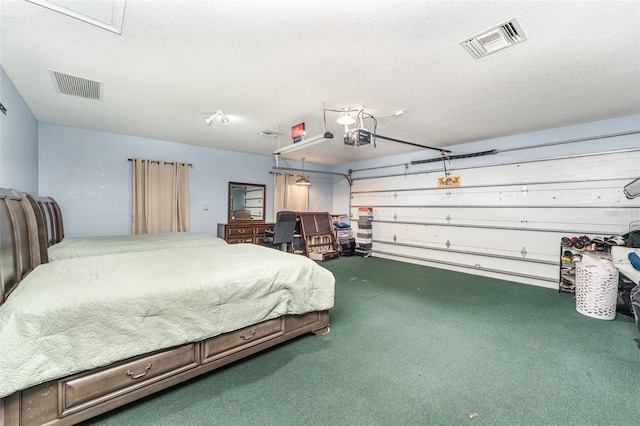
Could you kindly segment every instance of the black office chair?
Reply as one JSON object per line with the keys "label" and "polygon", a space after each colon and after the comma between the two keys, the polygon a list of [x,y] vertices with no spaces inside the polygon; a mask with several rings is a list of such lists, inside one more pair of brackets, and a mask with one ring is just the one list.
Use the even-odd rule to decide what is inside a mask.
{"label": "black office chair", "polygon": [[297,213],[292,211],[281,211],[277,213],[276,222],[273,229],[269,229],[265,230],[264,241],[266,244],[279,245],[280,250],[293,252],[293,245],[296,223],[297,217]]}

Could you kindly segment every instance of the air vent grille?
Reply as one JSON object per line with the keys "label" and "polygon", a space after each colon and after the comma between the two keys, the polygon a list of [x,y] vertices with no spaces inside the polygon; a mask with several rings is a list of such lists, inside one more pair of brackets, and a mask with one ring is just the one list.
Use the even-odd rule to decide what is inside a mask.
{"label": "air vent grille", "polygon": [[102,87],[104,85],[100,82],[51,70],[49,70],[55,90],[58,93],[76,96],[89,99],[102,100]]}
{"label": "air vent grille", "polygon": [[527,39],[517,20],[514,18],[509,21],[489,29],[475,36],[465,40],[460,43],[476,60],[495,52],[522,42]]}
{"label": "air vent grille", "polygon": [[271,138],[275,138],[282,134],[282,133],[276,131],[270,130],[264,130],[260,132],[259,131],[258,135],[267,137]]}

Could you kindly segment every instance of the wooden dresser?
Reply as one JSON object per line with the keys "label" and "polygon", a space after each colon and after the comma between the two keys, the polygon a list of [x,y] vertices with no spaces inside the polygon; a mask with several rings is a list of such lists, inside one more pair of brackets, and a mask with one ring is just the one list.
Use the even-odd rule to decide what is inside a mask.
{"label": "wooden dresser", "polygon": [[265,230],[270,229],[274,227],[274,223],[270,223],[246,221],[237,221],[230,224],[226,224],[218,223],[217,236],[231,244],[240,243],[262,244]]}

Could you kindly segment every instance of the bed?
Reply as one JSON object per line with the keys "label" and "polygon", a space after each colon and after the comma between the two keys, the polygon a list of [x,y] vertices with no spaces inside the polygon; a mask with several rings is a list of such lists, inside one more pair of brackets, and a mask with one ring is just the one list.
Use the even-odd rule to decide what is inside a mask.
{"label": "bed", "polygon": [[47,244],[42,218],[25,195],[16,191],[0,190],[0,232],[2,285],[0,291],[0,357],[0,425],[74,424],[309,332],[321,335],[328,332],[329,320],[328,311],[333,305],[335,283],[332,274],[308,258],[249,244],[175,248],[64,259],[44,264],[42,244]]}
{"label": "bed", "polygon": [[61,210],[55,200],[50,197],[41,197],[24,194],[36,213],[41,216],[41,220],[46,230],[46,240],[48,261],[55,261],[70,258],[120,253],[126,253],[173,248],[200,247],[222,245],[228,244],[223,239],[201,232],[182,232],[132,235],[94,236],[69,238],[64,236],[64,231]]}
{"label": "bed", "polygon": [[206,247],[211,246],[228,245],[224,240],[206,233],[192,232],[177,232],[169,233],[130,235],[98,236],[68,238],[66,237],[59,242],[49,246],[47,250],[48,258],[50,262],[64,259],[120,253],[127,253],[175,248]]}

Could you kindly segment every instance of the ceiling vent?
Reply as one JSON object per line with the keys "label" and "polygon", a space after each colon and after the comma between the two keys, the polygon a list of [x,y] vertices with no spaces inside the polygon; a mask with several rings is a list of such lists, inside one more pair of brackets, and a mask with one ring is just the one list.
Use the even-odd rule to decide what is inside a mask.
{"label": "ceiling vent", "polygon": [[465,40],[459,43],[476,59],[479,59],[495,52],[522,42],[527,39],[517,20],[514,18],[509,21],[487,30],[475,36]]}
{"label": "ceiling vent", "polygon": [[76,96],[89,99],[102,100],[102,91],[103,83],[51,70],[49,70],[55,90],[58,93]]}
{"label": "ceiling vent", "polygon": [[259,131],[258,135],[271,138],[275,138],[283,134],[281,133],[276,131],[270,130],[264,130],[260,132]]}

